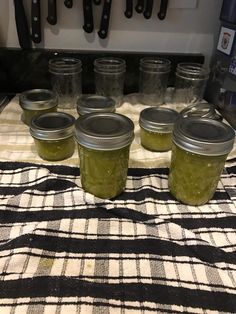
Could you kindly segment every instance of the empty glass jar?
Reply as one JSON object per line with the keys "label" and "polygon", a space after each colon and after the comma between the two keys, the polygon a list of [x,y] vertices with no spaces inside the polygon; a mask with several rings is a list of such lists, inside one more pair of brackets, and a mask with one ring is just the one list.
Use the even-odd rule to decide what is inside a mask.
{"label": "empty glass jar", "polygon": [[58,108],[63,108],[72,109],[76,108],[76,103],[77,99],[81,96],[82,85],[81,80],[82,64],[80,60],[75,58],[57,58],[49,60],[49,71],[51,74],[51,83],[53,91],[57,94],[58,98]]}
{"label": "empty glass jar", "polygon": [[139,84],[139,92],[141,95],[141,101],[145,104],[151,106],[160,105],[164,103],[164,99],[167,86],[169,73],[171,68],[171,62],[167,59],[161,58],[157,58],[145,57],[140,60],[139,69],[140,73]]}
{"label": "empty glass jar", "polygon": [[203,65],[198,63],[178,63],[175,74],[175,83],[173,97],[173,103],[179,104],[183,104],[185,106],[191,103],[200,102],[203,98],[207,81],[209,77],[209,69]]}
{"label": "empty glass jar", "polygon": [[95,85],[96,94],[110,97],[114,99],[116,103],[116,107],[121,106],[123,97],[124,84],[126,68],[126,61],[120,58],[106,57],[102,57],[104,58],[99,58],[94,61]]}

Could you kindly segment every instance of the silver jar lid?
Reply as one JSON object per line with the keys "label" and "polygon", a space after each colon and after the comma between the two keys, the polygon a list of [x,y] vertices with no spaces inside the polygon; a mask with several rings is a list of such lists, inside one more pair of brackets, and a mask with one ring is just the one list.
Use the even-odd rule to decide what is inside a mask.
{"label": "silver jar lid", "polygon": [[91,113],[79,117],[75,123],[75,136],[78,143],[87,148],[98,150],[110,150],[119,149],[131,144],[133,140],[134,136],[134,125],[132,121],[127,117],[123,115],[116,113]]}
{"label": "silver jar lid", "polygon": [[215,156],[227,154],[231,151],[233,146],[235,137],[235,133],[233,129],[229,126],[224,123],[212,119],[206,118],[186,117],[188,118],[179,119],[176,123],[173,130],[173,141],[176,145],[185,150],[189,152],[207,156]]}
{"label": "silver jar lid", "polygon": [[150,107],[141,111],[139,119],[139,126],[148,131],[155,132],[160,132],[167,133],[172,132],[174,124],[179,117],[179,113],[177,111],[167,108],[154,107]]}
{"label": "silver jar lid", "polygon": [[74,124],[75,118],[67,113],[59,112],[53,112],[41,114],[32,118],[30,126],[30,132],[32,136],[37,139],[44,140],[58,140],[68,138],[74,134]]}
{"label": "silver jar lid", "polygon": [[33,89],[24,92],[20,94],[19,99],[19,103],[22,108],[22,109],[31,110],[44,110],[52,108],[56,106],[58,102],[56,94],[50,90],[46,89]]}
{"label": "silver jar lid", "polygon": [[114,100],[112,98],[98,95],[83,95],[78,99],[77,104],[77,110],[78,114],[82,115],[88,113],[92,113],[111,112],[115,112],[116,104]]}

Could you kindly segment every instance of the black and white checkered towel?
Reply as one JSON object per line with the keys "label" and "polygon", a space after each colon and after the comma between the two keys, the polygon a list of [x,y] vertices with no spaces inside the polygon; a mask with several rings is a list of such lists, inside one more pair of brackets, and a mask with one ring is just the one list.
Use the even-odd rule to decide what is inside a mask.
{"label": "black and white checkered towel", "polygon": [[138,169],[129,169],[126,191],[114,200],[101,200],[81,190],[79,168],[63,166],[51,166],[27,163],[1,162],[0,169],[0,313],[80,313],[84,314],[94,313],[232,313],[236,313],[236,167],[232,164],[223,174],[214,198],[206,205],[198,207],[182,205],[172,198],[167,188],[168,168]]}

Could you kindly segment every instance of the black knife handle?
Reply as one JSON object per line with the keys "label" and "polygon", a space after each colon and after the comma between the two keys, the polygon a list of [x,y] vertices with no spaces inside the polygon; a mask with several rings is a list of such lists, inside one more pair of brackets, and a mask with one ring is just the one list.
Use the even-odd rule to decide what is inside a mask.
{"label": "black knife handle", "polygon": [[41,19],[40,4],[40,0],[32,0],[31,3],[31,18],[32,34],[31,38],[34,43],[40,43],[41,41]]}
{"label": "black knife handle", "polygon": [[168,4],[168,0],[161,0],[160,9],[157,15],[159,16],[157,17],[161,20],[164,20],[166,16]]}
{"label": "black knife handle", "polygon": [[31,42],[29,29],[26,17],[22,0],[14,0],[15,16],[16,27],[18,36],[19,43],[21,48],[26,49],[32,48],[31,47]]}
{"label": "black knife handle", "polygon": [[102,16],[100,24],[100,28],[98,32],[98,36],[102,39],[105,39],[107,37],[109,25],[110,15],[112,0],[104,0],[104,3],[102,12]]}
{"label": "black knife handle", "polygon": [[92,0],[83,0],[83,5],[84,23],[83,28],[85,32],[90,33],[92,32],[94,28],[93,19],[92,2]]}
{"label": "black knife handle", "polygon": [[48,0],[48,13],[47,20],[49,24],[54,25],[57,23],[57,1],[55,0]]}
{"label": "black knife handle", "polygon": [[101,0],[93,0],[94,4],[96,5],[100,5],[101,4]]}
{"label": "black knife handle", "polygon": [[145,9],[143,13],[143,14],[146,19],[150,19],[152,14],[153,6],[153,0],[146,0],[146,4]]}
{"label": "black knife handle", "polygon": [[73,6],[73,0],[65,0],[64,3],[64,5],[68,8],[72,8]]}
{"label": "black knife handle", "polygon": [[144,11],[144,0],[137,0],[137,3],[135,7],[136,12],[140,14],[141,13]]}
{"label": "black knife handle", "polygon": [[131,18],[133,14],[133,0],[126,0],[126,9],[124,13],[127,18]]}

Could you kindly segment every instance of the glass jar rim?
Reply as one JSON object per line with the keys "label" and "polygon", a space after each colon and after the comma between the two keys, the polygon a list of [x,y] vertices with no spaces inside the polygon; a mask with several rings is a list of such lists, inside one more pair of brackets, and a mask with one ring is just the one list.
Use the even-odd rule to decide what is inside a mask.
{"label": "glass jar rim", "polygon": [[171,61],[168,59],[156,57],[144,57],[139,60],[140,70],[150,72],[154,71],[163,72],[169,72],[171,68]]}
{"label": "glass jar rim", "polygon": [[126,62],[124,59],[117,57],[102,57],[94,60],[94,71],[100,73],[116,73],[116,74],[125,72],[126,66]]}
{"label": "glass jar rim", "polygon": [[178,63],[176,69],[176,73],[183,73],[191,75],[209,75],[210,69],[202,64],[201,63],[181,62],[182,63]]}
{"label": "glass jar rim", "polygon": [[49,62],[48,67],[49,65],[49,72],[55,74],[71,74],[78,73],[82,71],[82,63],[80,59],[67,57],[58,57],[56,58],[50,59]]}
{"label": "glass jar rim", "polygon": [[58,105],[58,100],[57,96],[52,90],[46,89],[33,89],[22,92],[19,97],[19,103],[22,109],[29,110],[43,110],[50,109]]}

